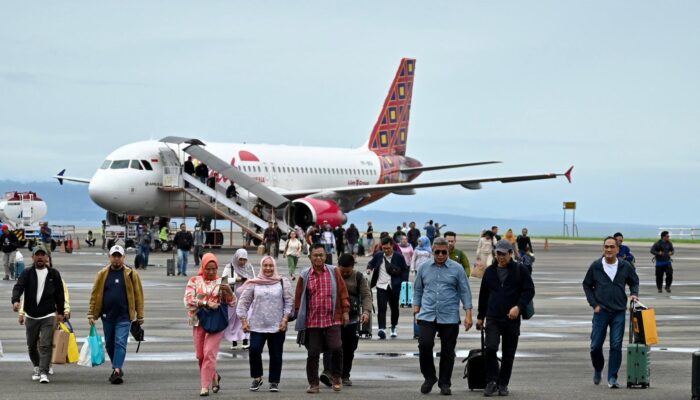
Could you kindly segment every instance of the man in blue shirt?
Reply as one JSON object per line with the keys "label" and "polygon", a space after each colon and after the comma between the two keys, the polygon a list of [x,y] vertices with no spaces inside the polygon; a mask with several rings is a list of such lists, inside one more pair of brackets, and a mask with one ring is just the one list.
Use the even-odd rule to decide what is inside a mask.
{"label": "man in blue shirt", "polygon": [[613,236],[617,243],[619,248],[618,258],[626,261],[630,263],[634,266],[635,262],[635,258],[631,251],[629,247],[623,244],[624,238],[622,232],[616,232]]}
{"label": "man in blue shirt", "polygon": [[[426,394],[432,390],[434,384],[438,383],[442,395],[451,395],[451,377],[454,365],[456,340],[458,336],[460,319],[459,306],[461,300],[465,314],[464,327],[467,332],[473,325],[471,292],[467,278],[461,265],[454,261],[449,259],[449,249],[447,240],[439,237],[434,240],[432,248],[435,260],[423,264],[416,276],[413,297],[414,313],[420,327],[419,344],[419,358],[420,368],[425,380],[421,387],[421,393]],[[441,345],[439,378],[437,377],[433,357],[434,342],[436,332],[440,335]]]}

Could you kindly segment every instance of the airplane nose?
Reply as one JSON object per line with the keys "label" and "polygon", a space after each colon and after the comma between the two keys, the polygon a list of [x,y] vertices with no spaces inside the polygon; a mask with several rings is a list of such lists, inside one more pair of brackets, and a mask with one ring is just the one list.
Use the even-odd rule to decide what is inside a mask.
{"label": "airplane nose", "polygon": [[117,194],[113,189],[114,184],[110,184],[109,180],[105,178],[103,171],[98,171],[91,180],[88,189],[90,198],[99,206],[107,210],[116,211],[116,205],[119,199]]}

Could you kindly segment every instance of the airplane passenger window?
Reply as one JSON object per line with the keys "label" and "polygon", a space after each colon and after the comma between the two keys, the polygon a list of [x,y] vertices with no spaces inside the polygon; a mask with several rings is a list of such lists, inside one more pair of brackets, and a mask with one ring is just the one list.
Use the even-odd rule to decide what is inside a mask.
{"label": "airplane passenger window", "polygon": [[144,160],[141,160],[141,162],[146,170],[152,170],[152,166],[151,165],[148,161]]}
{"label": "airplane passenger window", "polygon": [[261,170],[260,166],[257,166],[257,172],[261,172]]}
{"label": "airplane passenger window", "polygon": [[115,160],[111,165],[110,169],[125,169],[129,168],[130,160]]}
{"label": "airplane passenger window", "polygon": [[131,169],[142,170],[143,168],[140,164],[138,160],[131,160],[130,165],[130,167]]}
{"label": "airplane passenger window", "polygon": [[105,160],[101,166],[100,169],[108,169],[110,165],[113,162],[110,160]]}
{"label": "airplane passenger window", "polygon": [[276,172],[276,170],[275,166],[272,166],[272,172]]}

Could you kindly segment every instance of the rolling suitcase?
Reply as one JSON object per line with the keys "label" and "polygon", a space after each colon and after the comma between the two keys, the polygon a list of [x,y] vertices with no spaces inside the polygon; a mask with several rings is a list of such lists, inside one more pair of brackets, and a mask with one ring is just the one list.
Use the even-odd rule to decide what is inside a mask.
{"label": "rolling suitcase", "polygon": [[169,276],[175,276],[175,260],[171,258],[166,260],[166,275]]}
{"label": "rolling suitcase", "polygon": [[634,300],[630,304],[630,312],[629,343],[627,349],[627,388],[635,387],[648,388],[650,385],[650,360],[649,353],[650,347],[643,343],[634,343],[634,336],[633,322],[635,309]]}
{"label": "rolling suitcase", "polygon": [[700,400],[700,351],[695,351],[692,356],[692,380],[691,378],[692,384],[692,400]]}
{"label": "rolling suitcase", "polygon": [[413,306],[412,305],[413,291],[412,282],[406,281],[401,283],[400,300],[400,308],[409,307]]}
{"label": "rolling suitcase", "polygon": [[463,379],[467,379],[467,384],[470,391],[477,389],[484,389],[487,383],[486,370],[485,347],[485,330],[481,328],[481,347],[478,349],[474,349],[470,350],[466,358],[461,362],[466,363],[464,370],[464,374]]}

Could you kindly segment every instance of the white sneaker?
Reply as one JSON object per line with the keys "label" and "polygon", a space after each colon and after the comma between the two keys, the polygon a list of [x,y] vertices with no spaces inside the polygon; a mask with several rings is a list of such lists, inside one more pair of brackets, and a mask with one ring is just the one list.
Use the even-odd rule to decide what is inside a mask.
{"label": "white sneaker", "polygon": [[36,381],[40,379],[40,372],[39,367],[34,367],[33,369],[32,380],[35,381]]}
{"label": "white sneaker", "polygon": [[391,331],[390,337],[395,338],[397,337],[396,328],[392,328]]}
{"label": "white sneaker", "polygon": [[54,375],[54,371],[52,367],[50,367],[48,373],[48,375]]}
{"label": "white sneaker", "polygon": [[48,383],[50,382],[47,375],[45,374],[41,374],[40,377],[39,382],[42,383]]}

